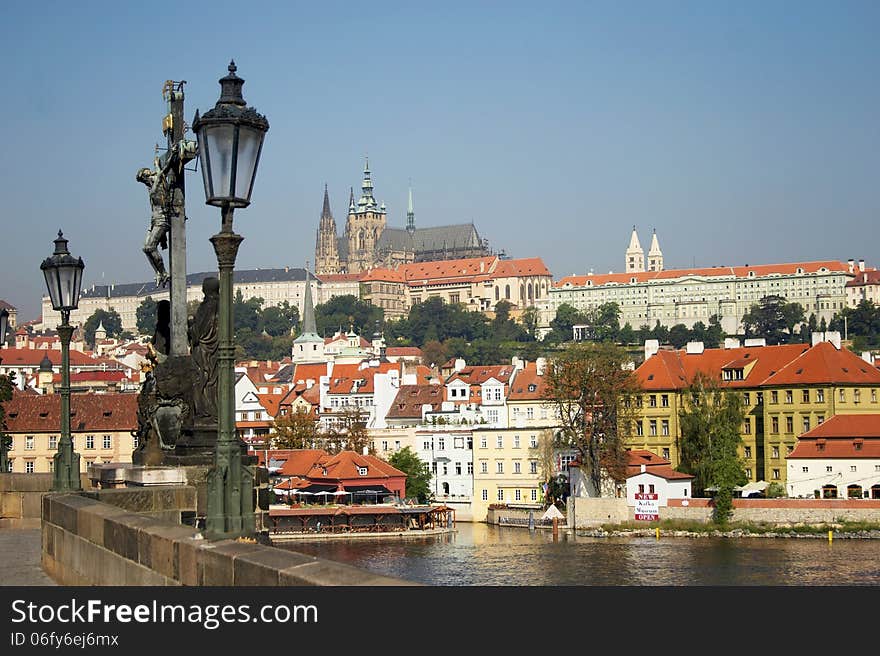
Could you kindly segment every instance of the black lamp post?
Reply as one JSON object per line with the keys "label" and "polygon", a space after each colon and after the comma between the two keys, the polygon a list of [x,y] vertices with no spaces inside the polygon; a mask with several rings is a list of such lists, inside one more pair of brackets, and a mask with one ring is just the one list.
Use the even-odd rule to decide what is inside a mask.
{"label": "black lamp post", "polygon": [[61,340],[62,352],[61,419],[61,438],[58,445],[58,450],[54,457],[54,471],[52,491],[61,492],[77,491],[82,489],[80,475],[80,456],[74,450],[70,427],[70,404],[69,349],[73,328],[69,323],[70,312],[78,307],[84,264],[81,258],[74,258],[67,249],[67,241],[59,229],[54,254],[44,260],[40,267],[44,274],[53,309],[60,312],[62,321],[57,328]]}
{"label": "black lamp post", "polygon": [[200,116],[197,110],[192,127],[196,134],[207,203],[221,208],[221,230],[211,238],[219,266],[218,367],[218,438],[215,449],[214,465],[208,476],[207,511],[205,534],[210,539],[223,539],[252,535],[255,531],[254,474],[242,461],[242,444],[235,432],[233,305],[233,271],[238,249],[243,238],[232,230],[233,209],[248,207],[265,134],[269,128],[268,121],[253,108],[246,107],[241,91],[244,80],[236,76],[236,67],[233,60],[228,66],[228,75],[220,79],[221,95],[214,108]]}
{"label": "black lamp post", "polygon": [[[4,474],[8,472],[8,457],[6,443],[6,437],[2,430],[2,426],[0,426],[0,473]],[[8,327],[8,321],[9,313],[4,307],[0,311],[0,348],[5,346]],[[0,357],[0,363],[2,363],[2,357]]]}

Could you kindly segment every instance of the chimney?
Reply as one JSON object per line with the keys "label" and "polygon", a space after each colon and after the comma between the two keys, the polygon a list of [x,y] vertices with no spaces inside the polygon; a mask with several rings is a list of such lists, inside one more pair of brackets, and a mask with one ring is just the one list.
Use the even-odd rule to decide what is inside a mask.
{"label": "chimney", "polygon": [[641,473],[645,473],[646,471],[646,465],[641,463],[640,468]]}
{"label": "chimney", "polygon": [[536,373],[540,376],[544,375],[546,368],[547,361],[545,357],[538,357],[535,362],[536,364]]}
{"label": "chimney", "polygon": [[829,342],[833,344],[837,350],[841,350],[841,335],[839,331],[827,331],[825,334],[825,341]]}
{"label": "chimney", "polygon": [[480,263],[480,273],[484,273],[485,271],[485,263],[486,262],[482,261]]}
{"label": "chimney", "polygon": [[686,344],[686,354],[702,354],[704,351],[704,343],[701,341],[691,341]]}
{"label": "chimney", "polygon": [[461,358],[456,358],[454,365],[454,370],[455,372],[459,372],[465,368],[466,364],[465,360]]}
{"label": "chimney", "polygon": [[852,258],[847,261],[848,265],[848,270],[850,273],[854,273],[855,261],[856,260],[852,259]]}
{"label": "chimney", "polygon": [[306,389],[310,389],[314,386],[315,382],[314,379],[307,379],[306,382]]}
{"label": "chimney", "polygon": [[749,338],[744,341],[744,346],[747,347],[766,346],[766,338]]}
{"label": "chimney", "polygon": [[740,347],[740,341],[736,338],[726,337],[724,340],[724,346],[723,344],[724,349],[732,349]]}
{"label": "chimney", "polygon": [[647,360],[659,351],[659,340],[653,339],[648,339],[650,340],[645,340],[644,347],[645,360]]}
{"label": "chimney", "polygon": [[860,272],[864,272],[865,270],[865,260],[863,259],[859,259],[859,268]]}
{"label": "chimney", "polygon": [[862,359],[869,364],[873,365],[874,363],[874,358],[871,352],[869,351],[863,351],[861,355]]}

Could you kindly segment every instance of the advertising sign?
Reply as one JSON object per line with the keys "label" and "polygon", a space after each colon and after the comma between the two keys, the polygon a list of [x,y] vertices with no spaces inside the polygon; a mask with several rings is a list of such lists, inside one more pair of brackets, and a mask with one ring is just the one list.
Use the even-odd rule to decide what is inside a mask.
{"label": "advertising sign", "polygon": [[655,521],[659,520],[659,509],[658,494],[654,493],[635,493],[635,520]]}

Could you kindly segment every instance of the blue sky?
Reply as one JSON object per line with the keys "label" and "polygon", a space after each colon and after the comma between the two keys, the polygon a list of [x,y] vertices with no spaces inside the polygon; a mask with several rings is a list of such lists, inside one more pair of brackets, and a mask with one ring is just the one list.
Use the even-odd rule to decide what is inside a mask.
{"label": "blue sky", "polygon": [[[404,226],[408,183],[413,187],[417,226],[473,221],[491,246],[515,257],[541,256],[554,276],[621,269],[631,227],[636,224],[646,249],[655,226],[669,267],[855,258],[877,265],[880,154],[878,2],[376,2],[81,2],[34,2],[5,5],[0,37],[6,97],[0,108],[6,135],[1,179],[4,193],[0,296],[20,308],[20,321],[37,317],[44,284],[38,268],[60,226],[86,264],[85,283],[150,280],[151,270],[141,250],[149,215],[146,189],[133,178],[138,167],[151,165],[154,143],[161,142],[162,84],[167,79],[186,80],[186,117],[214,106],[229,59],[235,58],[247,102],[267,116],[270,126],[250,208],[235,212],[235,229],[245,237],[237,262],[239,268],[299,266],[312,259],[324,184],[328,184],[337,225],[343,229],[350,186],[358,190],[365,153],[369,155],[377,199],[387,204],[389,225]],[[217,269],[209,237],[219,229],[219,211],[205,205],[199,172],[188,174],[188,271]]]}

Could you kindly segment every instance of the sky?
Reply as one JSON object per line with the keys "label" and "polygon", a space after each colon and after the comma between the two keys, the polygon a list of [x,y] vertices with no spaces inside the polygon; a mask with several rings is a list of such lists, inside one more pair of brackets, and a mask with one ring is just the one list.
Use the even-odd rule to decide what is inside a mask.
{"label": "sky", "polygon": [[[236,61],[245,99],[270,121],[250,207],[235,211],[234,229],[245,237],[235,266],[242,269],[302,266],[312,261],[325,183],[338,229],[343,231],[350,187],[359,193],[365,156],[369,157],[376,199],[386,204],[389,226],[404,227],[409,185],[413,191],[417,227],[473,222],[491,247],[513,257],[541,257],[556,279],[575,273],[621,271],[633,224],[646,251],[655,228],[668,268],[859,258],[879,266],[880,93],[878,86],[880,2],[741,1],[735,2],[337,2],[34,2],[5,4],[0,40],[6,96],[0,111],[6,135],[0,173],[3,203],[0,297],[19,308],[19,322],[37,318],[45,286],[39,267],[60,228],[85,264],[84,285],[149,281],[153,273],[141,250],[149,221],[148,190],[134,179],[138,168],[151,165],[166,108],[160,92],[166,79],[185,80],[185,117],[214,107],[230,58]],[[205,205],[200,170],[187,173],[187,271],[217,270],[209,237],[220,229],[219,209]]]}

